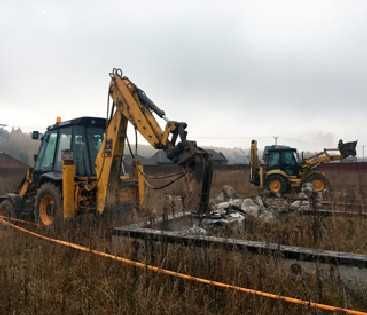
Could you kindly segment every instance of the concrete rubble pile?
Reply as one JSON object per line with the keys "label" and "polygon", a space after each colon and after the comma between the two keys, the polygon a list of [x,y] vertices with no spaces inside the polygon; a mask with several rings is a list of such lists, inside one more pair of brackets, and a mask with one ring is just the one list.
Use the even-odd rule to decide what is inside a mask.
{"label": "concrete rubble pile", "polygon": [[[241,223],[248,217],[258,218],[265,223],[271,223],[275,221],[281,213],[285,213],[311,210],[310,196],[312,191],[309,186],[302,187],[302,191],[297,196],[296,200],[290,202],[286,199],[279,196],[272,196],[265,194],[250,198],[241,199],[232,187],[227,185],[223,187],[221,192],[211,201],[210,205],[211,209],[210,214],[203,219],[202,223],[206,225],[222,225],[234,223]],[[320,196],[317,197],[319,200]]]}
{"label": "concrete rubble pile", "polygon": [[194,225],[189,228],[182,233],[184,235],[207,235],[207,231],[204,228],[194,224]]}

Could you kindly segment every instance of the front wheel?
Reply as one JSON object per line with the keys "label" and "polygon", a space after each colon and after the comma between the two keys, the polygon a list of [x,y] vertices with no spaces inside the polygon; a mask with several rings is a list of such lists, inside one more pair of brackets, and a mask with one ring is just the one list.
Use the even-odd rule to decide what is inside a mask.
{"label": "front wheel", "polygon": [[0,216],[9,217],[16,217],[15,210],[15,208],[11,200],[6,199],[1,202],[0,203]]}
{"label": "front wheel", "polygon": [[327,180],[323,175],[318,173],[314,173],[305,180],[305,183],[310,183],[312,187],[312,191],[315,192],[324,192],[329,186],[329,184]]}
{"label": "front wheel", "polygon": [[266,188],[272,193],[276,194],[280,193],[286,193],[288,190],[288,182],[286,178],[280,175],[275,174],[267,177],[265,183]]}
{"label": "front wheel", "polygon": [[34,212],[36,223],[47,226],[53,225],[56,220],[63,220],[63,211],[61,205],[61,196],[60,189],[55,185],[50,183],[46,183],[41,186],[38,190],[36,195],[35,202]]}

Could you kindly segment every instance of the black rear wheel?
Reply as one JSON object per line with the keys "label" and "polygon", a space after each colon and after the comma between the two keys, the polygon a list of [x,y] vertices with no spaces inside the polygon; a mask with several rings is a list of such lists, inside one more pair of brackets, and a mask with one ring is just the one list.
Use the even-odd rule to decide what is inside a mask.
{"label": "black rear wheel", "polygon": [[61,205],[61,196],[60,189],[56,185],[49,183],[45,183],[38,189],[35,200],[34,212],[36,223],[47,226],[53,225],[56,221],[63,220],[63,211]]}
{"label": "black rear wheel", "polygon": [[272,175],[270,175],[266,178],[265,185],[268,190],[272,193],[286,193],[288,190],[288,182],[286,178],[280,175],[276,174]]}
{"label": "black rear wheel", "polygon": [[305,181],[305,183],[310,183],[312,186],[312,191],[315,192],[323,192],[327,190],[330,186],[328,180],[322,174],[318,173],[314,173],[308,177]]}
{"label": "black rear wheel", "polygon": [[15,208],[11,200],[7,199],[5,200],[3,200],[0,204],[0,214],[1,216],[10,217],[16,217],[15,210]]}

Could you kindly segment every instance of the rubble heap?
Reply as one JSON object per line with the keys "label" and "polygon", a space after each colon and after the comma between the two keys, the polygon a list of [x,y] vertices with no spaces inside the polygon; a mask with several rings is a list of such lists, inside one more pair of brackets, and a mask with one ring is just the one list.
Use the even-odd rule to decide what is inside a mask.
{"label": "rubble heap", "polygon": [[312,192],[312,188],[308,185],[302,186],[302,191],[297,195],[295,200],[290,201],[280,196],[270,196],[269,194],[257,195],[253,198],[249,198],[241,199],[231,186],[225,185],[215,198],[210,201],[210,212],[203,218],[202,223],[204,225],[222,225],[234,223],[240,223],[248,217],[258,218],[266,223],[272,223],[282,214],[292,212],[312,210],[315,205],[315,199],[318,205],[322,196],[320,195],[315,196]]}

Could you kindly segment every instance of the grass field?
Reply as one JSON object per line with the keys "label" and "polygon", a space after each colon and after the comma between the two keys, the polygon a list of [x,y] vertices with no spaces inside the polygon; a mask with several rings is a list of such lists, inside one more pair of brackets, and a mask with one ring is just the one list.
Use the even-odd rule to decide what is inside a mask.
{"label": "grass field", "polygon": [[[0,314],[299,314],[317,314],[313,310],[266,299],[213,288],[200,284],[191,283],[121,265],[105,259],[63,248],[24,235],[7,227],[0,226]],[[353,309],[367,310],[367,288],[357,284],[344,283],[337,273],[310,272],[293,270],[285,266],[278,257],[263,257],[226,252],[205,248],[190,248],[164,244],[143,248],[136,255],[136,243],[126,242],[118,249],[117,254],[172,270],[255,289]],[[290,245],[350,251],[367,255],[367,220],[352,218],[328,218],[318,219],[287,215],[269,225],[256,218],[247,220],[245,224],[235,229],[224,229],[213,231],[221,236],[273,242]],[[61,239],[69,240],[109,252],[117,250],[112,245],[111,231],[112,223],[85,216],[67,225],[53,229],[41,229],[42,233]],[[149,192],[147,198],[151,206],[144,215],[159,215],[159,210],[167,206],[167,200]],[[140,214],[132,211],[132,215],[113,225],[133,223]]]}
{"label": "grass field", "polygon": [[[187,283],[179,280],[126,267],[105,259],[63,248],[30,237],[1,226],[0,235],[1,244],[0,249],[0,314],[245,314],[308,314],[313,312],[305,307],[291,306],[282,303],[208,287],[200,284]],[[258,257],[233,253],[229,254],[218,250],[190,248],[164,244],[146,250],[138,257],[134,256],[135,247],[128,241],[120,248],[119,253],[173,270],[211,279],[222,280],[229,283],[285,295],[296,296],[304,299],[359,309],[367,309],[367,288],[346,286],[340,279],[312,273],[299,273],[285,272],[277,257]],[[60,238],[72,240],[89,246],[107,251],[112,251],[110,235],[104,225],[92,219],[82,221],[58,230],[44,230],[43,232]]]}
{"label": "grass field", "polygon": [[319,218],[312,216],[300,216],[296,214],[283,215],[272,223],[264,223],[261,219],[255,218],[248,218],[240,228],[234,229],[223,229],[214,231],[214,233],[220,236],[250,240],[275,242],[280,244],[294,246],[318,248],[332,250],[353,252],[357,254],[367,255],[367,218],[355,217],[323,217]]}

